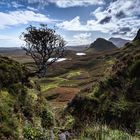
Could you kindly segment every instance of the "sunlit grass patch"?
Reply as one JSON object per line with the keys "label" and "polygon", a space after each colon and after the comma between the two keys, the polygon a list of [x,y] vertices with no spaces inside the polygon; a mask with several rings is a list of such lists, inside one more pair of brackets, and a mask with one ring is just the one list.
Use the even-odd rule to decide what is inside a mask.
{"label": "sunlit grass patch", "polygon": [[58,87],[59,84],[57,83],[46,83],[48,84],[43,83],[42,85],[41,83],[41,91],[44,92],[50,90],[48,89],[52,89]]}
{"label": "sunlit grass patch", "polygon": [[114,60],[112,59],[111,59],[106,62],[110,65],[113,65],[114,64]]}
{"label": "sunlit grass patch", "polygon": [[50,78],[46,79],[46,82],[44,78],[44,80],[42,80],[41,85],[41,90],[42,92],[47,91],[51,89],[55,88],[62,84],[67,82],[67,79],[59,77],[52,77],[54,78]]}
{"label": "sunlit grass patch", "polygon": [[8,113],[8,108],[12,106],[14,102],[13,99],[13,97],[6,91],[0,91],[0,105],[1,111],[4,110],[2,111],[7,111]]}
{"label": "sunlit grass patch", "polygon": [[77,140],[139,140],[140,138],[140,137],[136,136],[133,136],[123,131],[119,130],[115,129],[117,130],[114,130],[110,128],[105,125],[100,125],[96,124],[92,126],[89,126],[85,127],[83,131],[79,137],[80,138],[74,139]]}
{"label": "sunlit grass patch", "polygon": [[28,95],[33,101],[34,102],[38,99],[37,94],[38,94],[36,90],[32,89],[28,89]]}
{"label": "sunlit grass patch", "polygon": [[81,73],[81,71],[72,71],[68,73],[66,77],[67,78],[69,79],[80,75]]}

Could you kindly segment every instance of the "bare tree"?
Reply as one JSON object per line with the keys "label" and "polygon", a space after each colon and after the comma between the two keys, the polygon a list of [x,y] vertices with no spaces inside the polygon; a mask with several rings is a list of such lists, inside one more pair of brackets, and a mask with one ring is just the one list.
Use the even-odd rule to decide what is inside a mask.
{"label": "bare tree", "polygon": [[[27,29],[26,27],[26,32],[23,32],[21,36],[21,37],[25,42],[25,43],[22,47],[26,52],[27,55],[32,57],[35,63],[37,71],[35,72],[38,76],[43,77],[46,75],[46,74],[48,66],[52,64],[58,60],[59,58],[63,57],[64,52],[65,42],[61,36],[55,33],[57,32],[53,29],[48,28],[47,25],[41,24],[39,28],[30,25]],[[54,58],[51,60],[50,62],[50,58]]]}

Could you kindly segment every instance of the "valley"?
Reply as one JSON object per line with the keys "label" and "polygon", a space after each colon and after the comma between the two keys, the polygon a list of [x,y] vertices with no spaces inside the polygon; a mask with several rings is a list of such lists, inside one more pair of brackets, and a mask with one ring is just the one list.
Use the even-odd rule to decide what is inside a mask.
{"label": "valley", "polygon": [[[119,129],[119,134],[115,134],[117,130],[109,130],[114,126],[106,126],[103,122],[104,125],[95,123],[96,118],[91,116],[92,112],[90,112],[90,108],[96,111],[96,108],[94,108],[94,101],[98,106],[98,100],[101,100],[98,96],[93,98],[93,93],[96,94],[98,87],[102,82],[107,80],[110,75],[112,75],[112,69],[120,58],[126,54],[130,54],[130,50],[135,52],[135,48],[131,48],[132,45],[130,43],[130,47],[127,48],[128,43],[124,48],[108,51],[95,51],[90,48],[92,51],[88,52],[86,51],[81,53],[87,55],[75,55],[78,53],[74,52],[66,54],[66,60],[57,62],[48,68],[48,72],[47,76],[43,78],[39,78],[35,77],[31,78],[29,84],[28,91],[30,96],[33,97],[32,102],[36,102],[38,97],[38,100],[47,101],[47,105],[52,112],[54,119],[55,123],[53,127],[53,132],[55,128],[58,132],[54,132],[57,140],[58,135],[64,133],[60,131],[63,127],[64,132],[68,131],[70,134],[72,139],[77,138],[76,140],[86,139],[86,135],[87,131],[91,130],[98,129],[97,134],[95,131],[93,137],[95,136],[98,140],[98,137],[105,137],[105,140],[108,136],[103,131],[107,131],[112,132],[117,137],[121,137],[121,135],[125,137],[131,138],[131,136]],[[15,60],[24,65],[29,69],[32,70],[34,69],[34,64],[31,58],[26,56],[24,52],[12,54],[11,52],[5,53],[0,53],[4,56],[8,56],[11,59]],[[108,90],[112,90],[111,93],[116,91],[110,87]],[[139,57],[139,48],[137,48],[137,54]],[[87,120],[87,117],[91,117],[91,121]],[[97,128],[99,124],[99,127],[103,127],[102,130]],[[79,131],[80,135],[76,135],[77,131]],[[87,125],[92,122],[94,125]],[[85,134],[80,133],[81,129]],[[82,127],[86,123],[87,127]],[[131,139],[138,139],[137,136],[134,138]],[[113,87],[118,91],[119,89]],[[80,121],[81,126],[78,125]],[[78,139],[82,136],[83,138]],[[116,71],[118,69],[113,69]],[[104,97],[106,94],[104,92]],[[92,132],[88,132],[89,134]]]}
{"label": "valley", "polygon": [[1,0],[0,3],[0,92],[0,140],[140,140],[140,13],[140,0]]}

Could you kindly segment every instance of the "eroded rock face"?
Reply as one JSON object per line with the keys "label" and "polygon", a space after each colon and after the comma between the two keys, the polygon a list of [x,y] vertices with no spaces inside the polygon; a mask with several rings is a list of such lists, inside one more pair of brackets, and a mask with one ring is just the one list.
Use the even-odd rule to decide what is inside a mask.
{"label": "eroded rock face", "polygon": [[134,37],[134,42],[136,40],[140,40],[140,29],[139,29],[135,38]]}

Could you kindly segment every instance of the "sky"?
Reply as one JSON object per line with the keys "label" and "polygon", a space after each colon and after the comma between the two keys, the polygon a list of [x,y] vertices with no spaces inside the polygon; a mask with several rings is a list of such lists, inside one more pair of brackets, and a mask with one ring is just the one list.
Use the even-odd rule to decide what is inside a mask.
{"label": "sky", "polygon": [[126,39],[130,39],[132,40],[140,26],[140,0],[0,0],[0,47],[20,47],[24,42],[20,38],[21,33],[25,31],[25,30],[29,25],[33,25],[38,27],[40,23],[47,24],[49,28],[55,28],[57,33],[61,35],[66,41],[68,45],[82,45],[89,44],[95,40],[99,37],[108,39],[111,37],[120,37]]}

